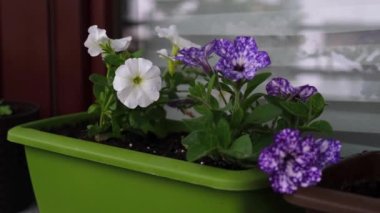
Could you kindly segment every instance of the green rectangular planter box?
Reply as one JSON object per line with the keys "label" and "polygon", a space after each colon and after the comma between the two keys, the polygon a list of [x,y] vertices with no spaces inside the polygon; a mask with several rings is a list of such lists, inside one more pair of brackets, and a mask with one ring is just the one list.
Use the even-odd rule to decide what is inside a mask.
{"label": "green rectangular planter box", "polygon": [[261,212],[283,212],[287,209],[293,213],[295,208],[285,202],[281,196],[272,192],[267,182],[267,177],[257,169],[238,171],[231,171],[134,151],[90,142],[58,135],[38,130],[87,120],[91,117],[85,113],[71,115],[52,118],[30,123],[10,129],[8,136],[10,141],[25,145],[28,164],[39,208],[41,213],[143,213],[160,212],[167,213],[188,212],[201,213],[216,212],[220,213]]}

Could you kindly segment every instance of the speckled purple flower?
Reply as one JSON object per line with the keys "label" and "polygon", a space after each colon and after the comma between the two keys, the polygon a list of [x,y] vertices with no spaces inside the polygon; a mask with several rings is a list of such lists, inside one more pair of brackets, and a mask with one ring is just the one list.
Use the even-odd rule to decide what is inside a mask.
{"label": "speckled purple flower", "polygon": [[244,80],[251,80],[255,75],[257,71],[268,66],[271,63],[270,58],[267,52],[258,50],[258,47],[253,37],[245,36],[237,36],[234,41],[223,39],[216,40],[215,47],[215,51],[217,55],[221,57],[217,63],[215,67],[218,71],[222,73],[225,77],[234,81]]}
{"label": "speckled purple flower", "polygon": [[215,42],[213,41],[212,41],[200,48],[192,47],[179,50],[178,54],[175,59],[180,61],[186,65],[194,67],[200,67],[206,72],[210,72],[212,69],[208,62],[208,60],[210,56],[214,51]]}
{"label": "speckled purple flower", "polygon": [[321,180],[322,170],[325,166],[336,163],[340,158],[341,143],[337,140],[331,139],[316,139],[310,136],[302,137],[300,131],[293,129],[284,129],[275,136],[275,142],[263,150],[260,155],[258,161],[260,169],[269,175],[269,180],[274,191],[286,194],[291,194],[296,191],[299,187],[308,187],[316,184]]}
{"label": "speckled purple flower", "polygon": [[287,79],[279,77],[275,78],[273,78],[266,86],[266,88],[268,95],[272,96],[276,96],[293,99],[299,99],[303,101],[305,101],[311,96],[317,93],[317,89],[313,86],[308,85],[304,85],[299,87],[293,87],[289,82]]}

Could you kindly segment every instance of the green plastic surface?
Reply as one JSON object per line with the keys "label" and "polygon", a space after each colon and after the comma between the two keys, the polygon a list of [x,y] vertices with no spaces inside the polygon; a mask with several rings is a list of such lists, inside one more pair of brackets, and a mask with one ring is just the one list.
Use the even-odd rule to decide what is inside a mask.
{"label": "green plastic surface", "polygon": [[251,212],[276,212],[291,208],[280,196],[275,194],[268,188],[267,177],[257,169],[238,171],[233,171],[205,166],[197,164],[109,146],[53,134],[37,130],[42,128],[58,126],[87,120],[91,117],[85,113],[81,113],[38,121],[16,127],[9,131],[8,140],[25,145],[29,169],[39,208],[41,213],[86,213],[163,212],[167,213],[174,212],[213,212],[228,213]]}

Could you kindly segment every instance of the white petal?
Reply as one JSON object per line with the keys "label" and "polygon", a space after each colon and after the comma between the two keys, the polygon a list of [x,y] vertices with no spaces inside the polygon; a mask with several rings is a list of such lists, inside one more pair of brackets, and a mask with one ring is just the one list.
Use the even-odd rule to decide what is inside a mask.
{"label": "white petal", "polygon": [[127,49],[129,46],[131,42],[132,38],[130,35],[129,37],[127,37],[119,39],[111,39],[110,41],[112,49],[113,49],[117,52],[123,51],[127,50]]}
{"label": "white petal", "polygon": [[128,79],[126,78],[124,78],[119,75],[115,75],[113,83],[113,86],[114,90],[119,91],[120,91],[126,88],[130,83]]}
{"label": "white petal", "polygon": [[118,92],[117,91],[117,96],[120,101],[126,106],[129,108],[133,109],[137,107],[138,103],[138,98],[140,91],[137,89],[133,87],[130,87]]}
{"label": "white petal", "polygon": [[166,38],[172,41],[173,43],[173,39],[177,37],[178,37],[178,33],[177,29],[175,25],[172,25],[168,27],[170,28],[162,28],[158,26],[156,26],[155,30],[157,33],[158,37],[162,38]]}
{"label": "white petal", "polygon": [[168,51],[165,49],[161,49],[157,51],[157,54],[160,56],[158,57],[165,58],[169,57]]}
{"label": "white petal", "polygon": [[130,77],[131,73],[130,75],[131,72],[129,66],[128,66],[125,64],[124,64],[120,66],[116,69],[115,74],[115,76],[119,76],[123,78],[127,78],[126,79]]}
{"label": "white petal", "polygon": [[193,47],[200,48],[201,46],[190,41],[179,36],[177,37],[176,37],[173,43],[175,43],[180,49],[184,48],[188,48]]}
{"label": "white petal", "polygon": [[161,77],[156,77],[154,78],[148,79],[144,79],[142,83],[142,87],[146,90],[144,91],[158,91],[160,90],[162,85],[161,86],[162,82]]}
{"label": "white petal", "polygon": [[[125,61],[124,65],[121,65],[116,71],[113,86],[117,92],[117,96],[120,101],[127,107],[132,109],[138,106],[145,107],[158,100],[162,82],[159,68],[157,66],[153,66],[152,62],[146,59],[142,58],[133,58]],[[142,80],[140,84],[136,84],[132,81],[137,75]]]}
{"label": "white petal", "polygon": [[154,78],[160,77],[161,73],[159,68],[156,66],[152,66],[148,71],[142,74],[141,73],[141,77],[145,80],[149,79]]}
{"label": "white petal", "polygon": [[146,92],[143,88],[140,88],[141,95],[138,99],[138,105],[141,107],[146,107],[155,101],[150,98],[151,94],[151,93]]}
{"label": "white petal", "polygon": [[137,59],[138,61],[138,66],[139,74],[143,76],[146,72],[150,70],[153,65],[153,63],[149,60],[143,58],[139,58]]}
{"label": "white petal", "polygon": [[[159,85],[156,85],[156,82],[146,82],[145,80],[145,83],[141,85],[141,89],[143,92],[145,96],[144,98],[146,99],[140,101],[143,102],[148,103],[148,105],[144,105],[146,106],[145,107],[152,103],[158,100],[160,95],[159,90],[159,88],[155,88]],[[161,82],[158,83],[161,84]],[[140,105],[143,107],[144,107],[144,106]]]}
{"label": "white petal", "polygon": [[128,76],[129,77],[133,78],[138,75],[139,75],[139,67],[138,60],[135,58],[130,58],[125,61],[125,64],[127,68],[127,72],[126,73]]}
{"label": "white petal", "polygon": [[90,56],[95,57],[102,53],[104,51],[99,47],[101,46],[90,46],[92,47],[88,47],[88,52]]}
{"label": "white petal", "polygon": [[108,41],[109,39],[106,34],[106,31],[103,29],[99,29],[95,24],[88,29],[89,34],[85,42],[84,41],[84,46],[88,48],[88,53],[93,57],[98,55],[103,52],[103,51],[100,46],[100,44],[101,44]]}

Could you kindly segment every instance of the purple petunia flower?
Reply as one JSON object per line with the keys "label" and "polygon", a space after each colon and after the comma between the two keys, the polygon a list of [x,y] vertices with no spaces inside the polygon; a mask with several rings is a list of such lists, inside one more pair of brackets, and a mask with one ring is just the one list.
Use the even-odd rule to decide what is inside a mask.
{"label": "purple petunia flower", "polygon": [[316,139],[310,136],[302,137],[300,131],[293,129],[284,129],[275,136],[275,142],[263,150],[260,155],[258,162],[260,169],[269,175],[269,180],[274,191],[286,194],[290,194],[297,190],[300,187],[308,187],[316,184],[321,180],[322,170],[325,166],[336,163],[340,158],[341,143],[337,140],[331,139]]}
{"label": "purple petunia flower", "polygon": [[273,96],[277,96],[287,98],[295,99],[299,99],[303,101],[305,101],[311,96],[318,92],[316,88],[313,86],[308,85],[304,85],[299,87],[293,87],[289,82],[287,79],[279,77],[275,78],[273,78],[266,86],[266,88],[268,95]]}
{"label": "purple petunia flower", "polygon": [[207,44],[201,48],[192,47],[179,50],[178,54],[175,59],[180,61],[186,65],[196,67],[201,67],[206,72],[211,72],[212,69],[208,62],[208,59],[213,52],[214,52],[214,47],[215,43],[216,42],[212,41]]}
{"label": "purple petunia flower", "polygon": [[253,78],[258,70],[267,67],[271,63],[270,58],[267,52],[258,50],[258,47],[253,37],[245,36],[237,36],[234,41],[223,39],[216,40],[215,45],[215,51],[217,55],[221,57],[216,65],[216,69],[220,72],[226,77],[234,81],[238,81],[243,79],[250,80]]}

